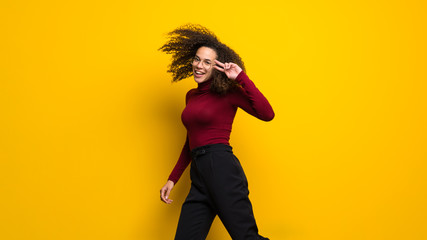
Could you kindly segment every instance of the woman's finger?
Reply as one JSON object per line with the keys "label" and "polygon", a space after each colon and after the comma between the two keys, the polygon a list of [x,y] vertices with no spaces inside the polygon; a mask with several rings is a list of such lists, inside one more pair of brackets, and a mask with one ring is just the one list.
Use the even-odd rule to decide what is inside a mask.
{"label": "woman's finger", "polygon": [[238,65],[234,63],[230,63],[230,67],[234,68],[232,67],[238,67]]}
{"label": "woman's finger", "polygon": [[161,190],[161,196],[160,196],[162,201],[166,202],[165,195],[165,190],[163,187]]}
{"label": "woman's finger", "polygon": [[165,203],[169,204],[172,203],[173,200],[169,199],[170,189],[166,191],[168,192],[165,193]]}
{"label": "woman's finger", "polygon": [[215,59],[215,61],[214,59],[215,63],[222,67],[224,67],[224,63],[221,62]]}
{"label": "woman's finger", "polygon": [[168,191],[168,189],[167,188],[163,188],[162,191],[161,197],[163,202],[167,203],[169,202],[167,193]]}
{"label": "woman's finger", "polygon": [[224,72],[224,69],[217,66],[213,66],[216,67],[214,68],[222,72]]}
{"label": "woman's finger", "polygon": [[171,189],[169,189],[171,188],[167,189],[165,196],[165,199],[168,199],[170,194]]}

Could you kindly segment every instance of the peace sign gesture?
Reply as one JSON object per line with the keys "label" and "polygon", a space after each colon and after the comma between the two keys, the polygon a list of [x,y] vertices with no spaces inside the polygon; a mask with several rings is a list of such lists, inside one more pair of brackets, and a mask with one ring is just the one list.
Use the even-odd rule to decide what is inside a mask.
{"label": "peace sign gesture", "polygon": [[216,64],[214,67],[218,70],[225,73],[228,78],[232,80],[235,80],[236,78],[242,70],[237,64],[233,63],[223,63],[217,60],[214,60]]}

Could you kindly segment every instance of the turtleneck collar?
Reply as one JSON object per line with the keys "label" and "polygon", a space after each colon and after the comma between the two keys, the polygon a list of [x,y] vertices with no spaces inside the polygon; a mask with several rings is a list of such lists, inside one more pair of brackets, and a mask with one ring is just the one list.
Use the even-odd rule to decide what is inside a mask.
{"label": "turtleneck collar", "polygon": [[210,86],[213,80],[212,78],[208,80],[201,83],[198,83],[198,88],[196,88],[200,91],[208,91],[210,88]]}

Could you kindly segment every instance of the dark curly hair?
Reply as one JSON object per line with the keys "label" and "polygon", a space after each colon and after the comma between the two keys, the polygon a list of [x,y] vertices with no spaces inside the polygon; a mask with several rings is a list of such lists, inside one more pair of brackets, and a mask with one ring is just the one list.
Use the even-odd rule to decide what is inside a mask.
{"label": "dark curly hair", "polygon": [[[221,62],[232,62],[238,65],[245,71],[244,64],[239,55],[230,48],[219,41],[215,34],[203,26],[196,24],[186,24],[168,33],[169,39],[159,50],[172,55],[172,61],[167,72],[172,73],[173,77],[172,81],[175,82],[179,81],[193,75],[192,61],[197,51],[200,47],[207,47],[213,49],[217,54],[217,60]],[[213,81],[210,88],[213,93],[224,94],[233,89],[239,86],[236,81],[228,79],[224,72],[213,69],[212,75]]]}

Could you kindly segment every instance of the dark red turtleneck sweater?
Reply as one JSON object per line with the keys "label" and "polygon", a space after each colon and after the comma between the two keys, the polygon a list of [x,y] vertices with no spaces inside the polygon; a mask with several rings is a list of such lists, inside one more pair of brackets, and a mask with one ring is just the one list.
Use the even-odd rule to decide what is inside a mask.
{"label": "dark red turtleneck sweater", "polygon": [[272,108],[268,101],[243,71],[237,76],[236,80],[242,87],[223,96],[210,92],[210,88],[211,80],[198,84],[198,88],[190,90],[186,96],[186,106],[182,114],[182,121],[187,130],[187,138],[179,158],[172,172],[168,178],[175,183],[178,181],[184,171],[191,161],[191,149],[209,144],[214,144],[221,143],[229,145],[229,139],[232,128],[232,124],[238,107],[242,108],[246,112],[264,121],[271,121],[274,117],[274,113]]}

